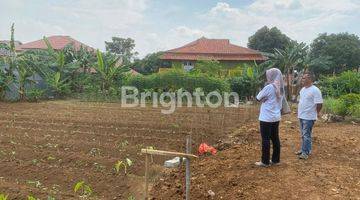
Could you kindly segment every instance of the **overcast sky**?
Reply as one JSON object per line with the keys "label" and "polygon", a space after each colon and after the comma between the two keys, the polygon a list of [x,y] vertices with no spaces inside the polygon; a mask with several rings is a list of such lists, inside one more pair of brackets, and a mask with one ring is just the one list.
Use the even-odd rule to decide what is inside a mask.
{"label": "overcast sky", "polygon": [[68,35],[90,46],[104,50],[104,41],[110,41],[112,36],[125,37],[132,37],[135,41],[137,50],[141,57],[148,53],[177,47],[203,36],[210,38],[226,38],[236,45],[246,46],[249,37],[265,24],[270,27],[275,26],[294,40],[310,43],[319,33],[325,32],[330,33],[347,32],[356,34],[360,36],[360,0],[234,0],[230,1],[198,0],[64,0],[0,0],[0,39],[10,39],[10,24],[15,22],[15,37],[22,42],[28,42],[40,39],[44,36],[59,35]]}

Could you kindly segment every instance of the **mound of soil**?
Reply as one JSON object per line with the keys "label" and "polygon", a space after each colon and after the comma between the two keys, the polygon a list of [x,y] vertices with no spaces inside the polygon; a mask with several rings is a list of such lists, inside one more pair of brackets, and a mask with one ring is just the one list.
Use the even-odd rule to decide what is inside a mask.
{"label": "mound of soil", "polygon": [[[215,156],[201,157],[193,162],[191,169],[192,174],[191,183],[191,199],[305,199],[360,199],[360,136],[359,125],[354,123],[328,123],[317,122],[313,134],[313,152],[308,160],[299,160],[294,153],[300,145],[300,138],[296,116],[289,116],[280,124],[281,150],[281,165],[264,168],[255,167],[254,163],[260,159],[260,135],[258,129],[258,122],[252,122],[240,128],[226,139],[226,145],[221,143],[220,147],[226,147]],[[165,170],[161,177],[154,184],[152,190],[152,199],[184,199],[185,194],[184,169]]]}

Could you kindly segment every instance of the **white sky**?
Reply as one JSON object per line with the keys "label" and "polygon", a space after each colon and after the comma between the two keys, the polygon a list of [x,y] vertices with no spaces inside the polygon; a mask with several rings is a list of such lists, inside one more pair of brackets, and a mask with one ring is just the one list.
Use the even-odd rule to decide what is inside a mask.
{"label": "white sky", "polygon": [[40,39],[45,35],[68,35],[95,48],[104,49],[104,41],[110,41],[112,36],[125,37],[130,37],[134,39],[136,44],[136,50],[140,53],[140,57],[152,52],[174,48],[194,40],[202,36],[213,38],[225,38],[230,39],[232,43],[242,46],[246,46],[249,37],[265,24],[269,27],[276,26],[283,32],[293,39],[304,42],[309,44],[318,34],[323,32],[332,33],[347,32],[360,35],[360,0],[242,0],[217,1],[211,0],[86,0],[64,0],[60,1],[54,0],[0,0],[0,40],[10,38],[10,23],[15,22],[15,39],[24,42],[28,42]]}

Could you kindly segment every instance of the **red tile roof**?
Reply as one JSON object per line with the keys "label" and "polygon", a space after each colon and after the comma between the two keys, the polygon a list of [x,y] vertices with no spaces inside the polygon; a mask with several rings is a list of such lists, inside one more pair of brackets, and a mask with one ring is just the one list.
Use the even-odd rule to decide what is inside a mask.
{"label": "red tile roof", "polygon": [[228,39],[208,39],[204,37],[185,45],[181,47],[165,51],[161,58],[164,60],[196,60],[203,59],[226,60],[236,61],[257,60],[266,60],[266,58],[258,51],[243,47],[231,44]]}
{"label": "red tile roof", "polygon": [[[54,50],[60,50],[62,49],[67,45],[72,43],[76,50],[79,50],[81,46],[82,46],[87,49],[92,51],[94,49],[74,39],[69,36],[51,36],[47,38]],[[16,47],[16,50],[20,51],[34,49],[47,49],[47,47],[45,41],[42,39],[39,40],[27,43],[25,43]]]}

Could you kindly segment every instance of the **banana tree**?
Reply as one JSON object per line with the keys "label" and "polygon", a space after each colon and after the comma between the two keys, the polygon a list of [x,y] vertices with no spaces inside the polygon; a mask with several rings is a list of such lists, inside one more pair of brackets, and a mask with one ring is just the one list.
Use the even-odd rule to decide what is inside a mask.
{"label": "banana tree", "polygon": [[26,85],[29,84],[35,83],[36,82],[30,79],[34,74],[35,72],[33,67],[32,66],[34,63],[34,59],[31,55],[24,53],[20,55],[19,55],[17,68],[18,74],[18,87],[19,97],[21,101],[25,100],[26,98]]}
{"label": "banana tree", "polygon": [[77,63],[72,56],[67,56],[68,49],[64,49],[59,51],[55,51],[46,37],[42,38],[47,46],[47,54],[51,63],[44,73],[45,80],[55,94],[55,95],[60,96],[70,93],[71,84],[73,79],[74,79],[74,75],[76,71],[79,67]]}
{"label": "banana tree", "polygon": [[249,92],[249,93],[252,97],[255,96],[258,91],[260,87],[262,82],[263,82],[261,76],[262,76],[264,72],[261,68],[262,67],[256,64],[255,60],[253,65],[246,65],[244,69],[243,70],[243,76],[244,80],[247,80],[250,87],[248,88]]}
{"label": "banana tree", "polygon": [[120,58],[119,57],[112,54],[104,54],[97,50],[97,65],[95,65],[98,74],[100,75],[102,83],[101,84],[101,88],[102,92],[108,93],[110,88],[114,83],[116,78],[117,78],[121,75],[130,70],[129,68],[121,66],[119,63]]}
{"label": "banana tree", "polygon": [[0,100],[3,100],[5,98],[5,94],[10,88],[10,84],[8,84],[12,81],[10,80],[9,79],[9,78],[1,68],[0,71]]}
{"label": "banana tree", "polygon": [[3,99],[5,95],[6,91],[10,89],[10,85],[16,81],[16,77],[14,73],[15,70],[18,62],[17,55],[15,50],[14,29],[14,24],[12,24],[11,29],[11,38],[9,46],[8,45],[6,49],[9,51],[9,55],[4,55],[0,61],[0,65],[2,66],[0,70],[0,91],[1,99]]}
{"label": "banana tree", "polygon": [[70,83],[67,82],[67,79],[63,79],[60,72],[54,72],[56,73],[51,73],[47,74],[45,79],[51,90],[55,95],[57,97],[62,97],[65,95],[70,93]]}
{"label": "banana tree", "polygon": [[268,68],[275,67],[279,68],[281,71],[285,72],[286,76],[287,90],[287,98],[290,99],[291,91],[290,76],[293,72],[296,67],[302,63],[307,53],[307,51],[308,47],[303,43],[299,43],[301,44],[297,44],[290,46],[286,47],[285,50],[275,49],[273,54],[266,54],[266,56],[270,59],[263,64],[268,66]]}

